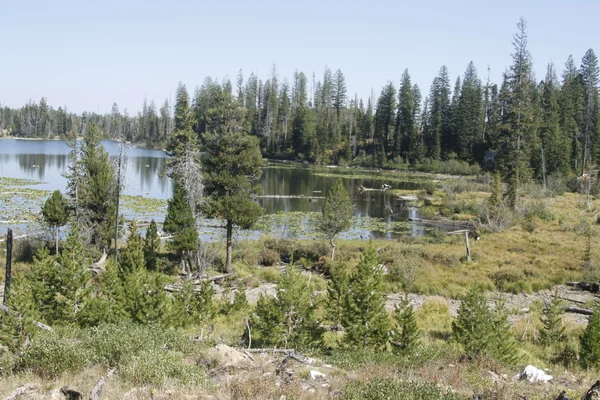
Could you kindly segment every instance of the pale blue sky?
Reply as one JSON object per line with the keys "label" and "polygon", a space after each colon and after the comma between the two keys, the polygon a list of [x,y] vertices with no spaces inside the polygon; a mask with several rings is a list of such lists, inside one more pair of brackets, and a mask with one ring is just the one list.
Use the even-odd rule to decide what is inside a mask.
{"label": "pale blue sky", "polygon": [[326,0],[278,1],[105,0],[101,1],[69,0],[0,0],[0,103],[15,107],[44,96],[53,107],[66,104],[72,111],[109,111],[113,102],[133,113],[140,108],[144,96],[160,105],[182,80],[191,91],[208,75],[220,78],[228,75],[234,83],[240,67],[246,77],[252,72],[266,80],[274,63],[280,78],[291,78],[295,69],[321,77],[325,66],[344,71],[350,96],[356,93],[367,100],[372,87],[377,95],[388,80],[398,83],[403,70],[408,68],[414,83],[419,84],[424,96],[441,65],[448,65],[452,80],[463,73],[468,62],[473,60],[483,81],[489,64],[493,81],[499,81],[505,68],[510,65],[511,39],[520,15],[528,21],[530,49],[538,79],[543,77],[547,63],[553,61],[560,72],[568,55],[572,53],[578,66],[585,51],[591,47],[600,53],[600,0],[555,1],[505,0],[490,2],[469,0],[389,1],[330,1]]}

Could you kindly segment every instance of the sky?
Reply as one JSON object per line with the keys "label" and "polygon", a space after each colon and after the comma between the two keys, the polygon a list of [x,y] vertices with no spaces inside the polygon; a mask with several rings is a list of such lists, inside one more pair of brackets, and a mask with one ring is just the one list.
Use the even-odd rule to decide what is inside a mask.
{"label": "sky", "polygon": [[390,79],[397,85],[406,68],[425,96],[441,65],[447,65],[452,81],[463,74],[468,62],[473,61],[482,80],[487,81],[489,65],[491,80],[500,84],[503,71],[511,64],[512,40],[518,19],[523,16],[528,23],[529,45],[537,78],[542,80],[548,63],[553,61],[560,73],[568,56],[572,54],[578,66],[587,48],[600,52],[600,0],[505,0],[492,2],[469,0],[404,0],[340,1],[318,0],[289,1],[197,0],[0,0],[0,104],[16,108],[45,96],[48,104],[56,108],[62,105],[77,113],[84,111],[109,112],[113,103],[133,114],[141,108],[144,97],[160,105],[174,93],[179,81],[183,82],[191,93],[208,76],[224,79],[227,75],[234,84],[240,68],[246,78],[253,72],[264,80],[270,77],[274,65],[279,79],[291,79],[295,70],[302,71],[311,79],[313,73],[321,80],[325,68],[341,69],[345,76],[349,95],[367,99],[372,91],[377,95]]}

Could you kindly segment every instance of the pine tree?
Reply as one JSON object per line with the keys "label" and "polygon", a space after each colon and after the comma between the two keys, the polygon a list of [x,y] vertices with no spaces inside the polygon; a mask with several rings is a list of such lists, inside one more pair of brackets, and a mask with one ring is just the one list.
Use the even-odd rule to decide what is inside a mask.
{"label": "pine tree", "polygon": [[144,243],[144,257],[146,264],[147,269],[152,270],[156,270],[157,266],[157,254],[160,248],[160,236],[159,236],[156,223],[154,219],[152,219],[146,232]]}
{"label": "pine tree", "polygon": [[519,184],[529,175],[529,159],[536,136],[534,116],[534,95],[535,89],[533,81],[531,56],[527,48],[527,34],[525,21],[522,17],[517,25],[518,31],[513,37],[514,53],[512,54],[513,62],[509,70],[505,75],[506,100],[503,111],[503,128],[499,135],[497,161],[508,187],[508,204],[513,210],[517,203],[517,191]]}
{"label": "pine tree", "polygon": [[519,359],[518,346],[512,330],[511,324],[508,320],[509,313],[505,305],[502,301],[497,301],[494,308],[491,312],[491,331],[484,349],[497,359],[506,364],[513,365],[517,363]]}
{"label": "pine tree", "polygon": [[345,264],[339,264],[331,269],[331,278],[328,284],[327,295],[327,301],[326,308],[328,317],[335,325],[339,326],[343,325],[343,321],[349,286],[349,280],[348,269]]}
{"label": "pine tree", "polygon": [[99,248],[109,248],[115,231],[116,219],[116,184],[114,168],[104,147],[101,143],[101,134],[96,125],[92,124],[85,134],[82,147],[80,164],[81,168],[81,175],[78,192],[78,225],[90,230],[90,243]]}
{"label": "pine tree", "polygon": [[233,228],[235,226],[244,229],[250,228],[262,214],[263,210],[261,206],[255,202],[255,197],[261,193],[261,187],[258,181],[262,173],[263,162],[258,139],[247,134],[243,129],[243,110],[236,106],[231,97],[225,93],[221,93],[217,101],[217,106],[209,111],[210,118],[209,131],[204,135],[206,152],[203,162],[206,200],[202,206],[202,211],[209,217],[216,217],[224,220],[226,229],[226,272],[232,272],[231,264]]}
{"label": "pine tree", "polygon": [[483,122],[483,111],[481,81],[479,79],[473,62],[470,62],[465,72],[457,107],[455,111],[456,125],[457,129],[455,133],[457,141],[455,147],[457,154],[460,159],[469,161],[473,160],[474,153],[476,144],[482,142]]}
{"label": "pine tree", "polygon": [[187,280],[183,284],[181,290],[174,293],[173,302],[170,313],[171,324],[172,326],[185,328],[194,325],[206,324],[209,320],[211,315],[212,298],[214,294],[214,289],[210,281],[204,281],[198,291],[191,281]]}
{"label": "pine tree", "polygon": [[429,158],[437,160],[441,159],[441,153],[443,137],[447,134],[448,129],[450,100],[450,82],[447,68],[442,66],[437,76],[434,80],[431,86],[429,98],[430,103],[429,118],[429,127],[426,138],[427,150],[426,154]]}
{"label": "pine tree", "polygon": [[379,350],[386,346],[388,338],[388,333],[390,325],[388,315],[385,309],[385,297],[383,285],[383,277],[376,250],[371,242],[362,256],[356,272],[349,280],[349,292],[343,321],[346,332],[345,340],[352,346]]}
{"label": "pine tree", "polygon": [[562,303],[556,292],[551,302],[543,308],[542,322],[544,326],[540,333],[540,338],[543,344],[547,346],[557,343],[565,339],[565,328],[562,321],[562,316],[564,312],[561,307]]}
{"label": "pine tree", "polygon": [[271,298],[263,295],[259,297],[252,320],[252,333],[258,333],[260,343],[266,346],[280,348],[306,348],[314,345],[320,340],[321,330],[315,316],[315,312],[317,305],[313,296],[307,288],[307,281],[300,273],[295,266],[291,265],[282,273],[277,285],[276,296]]}
{"label": "pine tree", "polygon": [[581,78],[583,83],[584,95],[584,116],[581,130],[583,135],[583,148],[582,175],[596,156],[600,154],[600,144],[598,128],[599,117],[598,112],[598,85],[600,77],[600,69],[597,57],[591,48],[585,54],[582,60],[581,71]]}
{"label": "pine tree", "polygon": [[396,120],[396,125],[394,141],[394,155],[400,155],[413,165],[418,159],[418,144],[417,129],[415,117],[415,98],[408,70],[405,70],[402,76],[400,87],[398,94],[398,110]]}
{"label": "pine tree", "polygon": [[596,304],[592,316],[589,317],[588,324],[584,333],[580,340],[581,345],[580,350],[580,358],[585,368],[596,368],[600,367],[600,305]]}
{"label": "pine tree", "polygon": [[503,186],[500,174],[497,170],[494,174],[491,190],[491,193],[488,202],[489,206],[493,208],[499,207],[503,201]]}
{"label": "pine tree", "polygon": [[335,237],[340,233],[350,228],[353,215],[353,206],[347,190],[339,178],[329,191],[325,199],[324,205],[322,209],[322,217],[319,221],[319,229],[326,237],[329,240],[332,247],[331,259],[334,260],[336,246],[335,241]]}
{"label": "pine tree", "polygon": [[173,235],[173,237],[168,243],[168,247],[171,251],[175,251],[184,264],[187,271],[191,273],[191,265],[192,253],[197,249],[198,233],[196,226],[196,222],[191,208],[186,199],[185,191],[181,184],[174,182],[172,198],[168,200],[167,212],[163,226],[165,232]]}
{"label": "pine tree", "polygon": [[59,228],[67,223],[69,215],[68,214],[68,204],[62,195],[60,191],[56,190],[52,194],[46,201],[42,207],[41,212],[45,223],[53,227],[54,227],[55,245],[55,253],[58,254],[59,240]]}
{"label": "pine tree", "polygon": [[402,353],[407,353],[413,351],[419,344],[419,332],[415,316],[412,305],[409,304],[408,294],[399,306],[396,306],[394,314],[394,319],[396,331],[392,341],[394,348]]}
{"label": "pine tree", "polygon": [[145,269],[144,249],[143,242],[137,230],[137,224],[135,220],[132,220],[129,229],[129,236],[125,250],[122,253],[119,262],[121,273],[123,277],[130,273],[141,269]]}
{"label": "pine tree", "polygon": [[[388,84],[383,87],[381,94],[378,99],[374,119],[374,139],[378,152],[384,154],[393,150],[395,124],[396,118],[396,90],[392,82],[388,82]],[[381,150],[383,147],[383,153]]]}
{"label": "pine tree", "polygon": [[455,340],[462,345],[467,354],[474,355],[485,351],[489,339],[492,331],[492,317],[482,290],[474,286],[469,291],[462,301],[459,309],[457,318],[452,322],[452,332]]}
{"label": "pine tree", "polygon": [[564,174],[568,173],[569,169],[569,149],[570,143],[564,137],[561,132],[558,98],[557,80],[553,64],[549,64],[546,76],[542,83],[541,94],[541,116],[539,134],[540,138],[541,164],[541,171],[544,187],[546,184],[546,177],[557,173]]}
{"label": "pine tree", "polygon": [[563,139],[567,146],[563,151],[565,155],[569,157],[569,170],[579,170],[581,163],[581,138],[579,133],[581,125],[583,121],[584,98],[583,89],[583,83],[572,56],[569,56],[562,75],[562,82],[559,99],[560,121]]}
{"label": "pine tree", "polygon": [[170,301],[164,289],[166,283],[165,276],[161,274],[150,272],[144,268],[133,271],[126,276],[123,282],[124,294],[124,309],[127,313],[132,321],[139,324],[153,324],[168,325],[170,322]]}

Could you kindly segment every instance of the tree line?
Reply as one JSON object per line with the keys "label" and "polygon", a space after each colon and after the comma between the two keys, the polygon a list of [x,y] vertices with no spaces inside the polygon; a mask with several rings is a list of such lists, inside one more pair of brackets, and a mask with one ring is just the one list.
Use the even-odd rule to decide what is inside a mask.
{"label": "tree line", "polygon": [[[584,54],[578,67],[574,57],[569,55],[559,79],[557,68],[550,62],[545,75],[539,82],[533,74],[532,58],[529,52],[526,22],[520,19],[513,40],[512,65],[504,72],[502,82],[482,81],[475,65],[471,62],[453,84],[447,66],[441,66],[427,93],[411,82],[409,70],[404,71],[398,85],[391,80],[383,87],[378,98],[373,93],[367,100],[349,95],[343,71],[326,68],[321,79],[296,71],[291,79],[280,80],[274,67],[270,77],[263,81],[253,73],[245,79],[241,70],[233,84],[229,78],[220,80],[209,77],[190,95],[181,83],[178,89],[178,97],[184,90],[190,102],[190,128],[200,140],[209,126],[208,110],[213,109],[221,90],[234,97],[238,106],[245,110],[240,127],[259,139],[262,154],[269,157],[305,160],[317,163],[358,164],[382,167],[421,163],[428,160],[460,160],[502,170],[508,181],[534,178],[542,181],[551,174],[583,173],[600,154],[598,84],[599,73],[597,56],[591,48]],[[0,128],[22,137],[44,137],[67,134],[72,129],[82,134],[91,122],[96,124],[105,137],[164,145],[169,141],[176,122],[170,115],[171,105],[167,99],[158,111],[155,103],[144,100],[142,110],[134,117],[120,111],[115,103],[110,114],[84,113],[80,116],[67,112],[67,108],[51,109],[43,98],[39,104],[31,103],[20,109],[1,108]]]}

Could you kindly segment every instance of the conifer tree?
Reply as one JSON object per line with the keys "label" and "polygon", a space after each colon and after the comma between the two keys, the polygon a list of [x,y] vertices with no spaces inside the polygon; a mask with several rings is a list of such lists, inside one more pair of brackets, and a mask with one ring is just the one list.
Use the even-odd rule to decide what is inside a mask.
{"label": "conifer tree", "polygon": [[255,197],[261,193],[261,187],[258,181],[262,173],[261,168],[263,164],[258,139],[247,134],[243,129],[243,109],[239,108],[227,93],[222,92],[217,100],[215,108],[209,110],[210,119],[208,132],[204,135],[206,152],[203,162],[206,200],[202,205],[202,211],[209,217],[216,217],[224,220],[226,229],[226,272],[232,272],[231,262],[233,229],[234,226],[244,229],[250,228],[262,214],[263,210],[255,201]]}
{"label": "conifer tree", "polygon": [[137,230],[137,224],[135,220],[132,220],[129,228],[129,236],[125,250],[123,251],[119,260],[120,269],[123,276],[146,267],[144,256],[144,247],[143,242]]}
{"label": "conifer tree", "polygon": [[581,142],[580,127],[583,122],[584,96],[583,91],[583,83],[579,72],[576,66],[572,56],[568,57],[562,76],[562,82],[559,99],[560,113],[560,122],[563,139],[567,144],[568,147],[564,149],[564,153],[569,159],[569,170],[579,170],[581,163]]}
{"label": "conifer tree", "polygon": [[546,177],[557,173],[566,174],[569,169],[569,152],[570,143],[564,137],[561,132],[558,99],[558,95],[557,80],[553,64],[549,64],[546,76],[542,83],[541,94],[541,116],[539,133],[540,139],[541,165],[542,181],[546,186]]}
{"label": "conifer tree", "polygon": [[455,340],[462,345],[466,352],[471,355],[475,355],[485,350],[492,331],[492,326],[491,321],[492,317],[482,290],[474,286],[469,291],[462,301],[459,309],[457,318],[452,322],[452,332]]}
{"label": "conifer tree", "polygon": [[402,353],[407,353],[414,350],[419,344],[419,332],[415,316],[412,305],[409,304],[408,294],[399,306],[397,304],[394,312],[395,334],[393,337],[392,344],[396,350]]}
{"label": "conifer tree", "polygon": [[542,318],[543,328],[540,333],[540,338],[543,344],[547,346],[557,343],[565,339],[565,328],[562,321],[562,316],[564,312],[561,307],[562,303],[556,292],[550,303],[543,308],[543,314]]}
{"label": "conifer tree", "polygon": [[483,117],[481,80],[480,82],[473,62],[470,62],[465,71],[457,107],[455,111],[456,135],[457,140],[455,148],[459,159],[472,161],[476,143],[480,143],[482,139],[481,135],[483,131]]}
{"label": "conifer tree", "polygon": [[335,241],[335,237],[340,233],[350,228],[353,215],[353,206],[347,190],[342,181],[338,179],[328,192],[322,210],[322,217],[319,221],[319,229],[326,237],[329,240],[332,247],[331,259],[334,260],[336,246]]}
{"label": "conifer tree", "polygon": [[196,222],[191,208],[189,204],[186,200],[185,189],[175,180],[173,187],[173,197],[168,201],[167,212],[163,226],[165,232],[174,236],[168,243],[169,250],[176,252],[178,256],[181,260],[187,272],[191,272],[191,263],[193,252],[197,249],[198,233],[196,226]]}
{"label": "conifer tree", "polygon": [[144,243],[144,257],[146,264],[147,269],[151,270],[155,270],[157,266],[157,254],[160,248],[160,237],[157,229],[157,225],[154,219],[152,219],[146,232]]}
{"label": "conifer tree", "polygon": [[429,98],[430,105],[429,114],[429,127],[427,131],[427,136],[426,140],[427,148],[427,157],[437,160],[441,159],[441,153],[443,137],[447,134],[448,129],[450,100],[450,84],[448,72],[446,66],[442,66],[437,76],[434,80],[431,86]]}
{"label": "conifer tree", "polygon": [[415,118],[415,99],[409,73],[406,69],[402,75],[398,98],[398,111],[396,121],[396,127],[394,141],[394,155],[400,155],[413,165],[417,160],[417,153],[418,145],[417,130]]}
{"label": "conifer tree", "polygon": [[593,314],[589,317],[588,324],[580,340],[580,358],[585,368],[595,368],[600,367],[600,305],[596,304],[593,311]]}
{"label": "conifer tree", "polygon": [[127,274],[123,282],[124,296],[124,309],[127,313],[131,321],[140,324],[149,325],[154,324],[167,325],[171,322],[169,318],[170,314],[170,301],[164,288],[166,283],[165,276],[161,274],[147,271],[144,267]]}
{"label": "conifer tree", "polygon": [[584,173],[597,155],[600,155],[600,143],[598,135],[599,110],[598,103],[598,85],[600,77],[600,69],[597,57],[591,48],[585,54],[582,60],[581,71],[581,76],[584,92],[584,109],[583,122],[581,130],[583,135],[583,148],[582,173]]}
{"label": "conifer tree", "polygon": [[382,153],[381,149],[383,148],[383,154],[393,150],[396,116],[396,90],[392,82],[388,82],[388,84],[383,87],[381,94],[378,99],[374,119],[374,139],[378,153]]}
{"label": "conifer tree", "polygon": [[517,202],[517,190],[520,183],[528,176],[530,166],[529,159],[536,135],[534,123],[534,95],[535,89],[533,81],[531,57],[527,47],[528,41],[525,19],[521,18],[517,25],[518,31],[513,37],[514,51],[512,55],[513,63],[505,75],[506,85],[506,100],[503,111],[503,128],[499,136],[497,161],[508,187],[507,198],[509,206],[514,209]]}
{"label": "conifer tree", "polygon": [[503,186],[500,174],[497,170],[494,174],[491,190],[490,196],[488,200],[489,207],[495,208],[501,205],[503,201]]}
{"label": "conifer tree", "polygon": [[497,301],[494,308],[490,313],[491,319],[491,330],[484,349],[496,358],[506,364],[513,365],[517,363],[519,359],[517,343],[513,333],[511,325],[508,319],[508,311],[505,305],[502,301]]}
{"label": "conifer tree", "polygon": [[115,231],[116,219],[116,184],[114,167],[110,161],[108,154],[101,142],[101,133],[94,123],[85,133],[81,153],[81,175],[78,193],[78,201],[79,205],[78,222],[80,229],[89,229],[90,243],[99,248],[109,248]]}
{"label": "conifer tree", "polygon": [[170,313],[171,325],[177,327],[188,327],[194,325],[206,324],[209,320],[211,315],[212,298],[214,294],[214,289],[210,281],[204,281],[198,291],[190,280],[186,280],[183,284],[181,290],[174,293],[173,302]]}
{"label": "conifer tree", "polygon": [[45,223],[53,227],[54,228],[55,244],[55,253],[58,254],[59,240],[59,228],[67,223],[68,219],[68,204],[62,195],[60,191],[56,190],[52,194],[46,201],[42,207],[41,212]]}
{"label": "conifer tree", "polygon": [[346,332],[345,340],[352,346],[363,348],[382,349],[387,343],[390,324],[387,312],[385,308],[385,297],[383,285],[383,276],[376,250],[371,242],[362,256],[356,272],[349,280],[349,294],[343,321]]}
{"label": "conifer tree", "polygon": [[271,298],[264,295],[259,296],[252,320],[252,333],[257,333],[260,339],[260,343],[270,347],[283,348],[306,348],[315,344],[320,340],[321,330],[315,316],[317,304],[311,293],[307,288],[307,281],[300,273],[295,266],[290,265],[281,275],[277,285],[276,296]]}
{"label": "conifer tree", "polygon": [[345,264],[338,264],[331,269],[331,278],[328,284],[327,295],[327,303],[326,308],[328,317],[332,322],[334,324],[339,326],[343,325],[343,322],[349,287],[349,280],[348,269]]}

